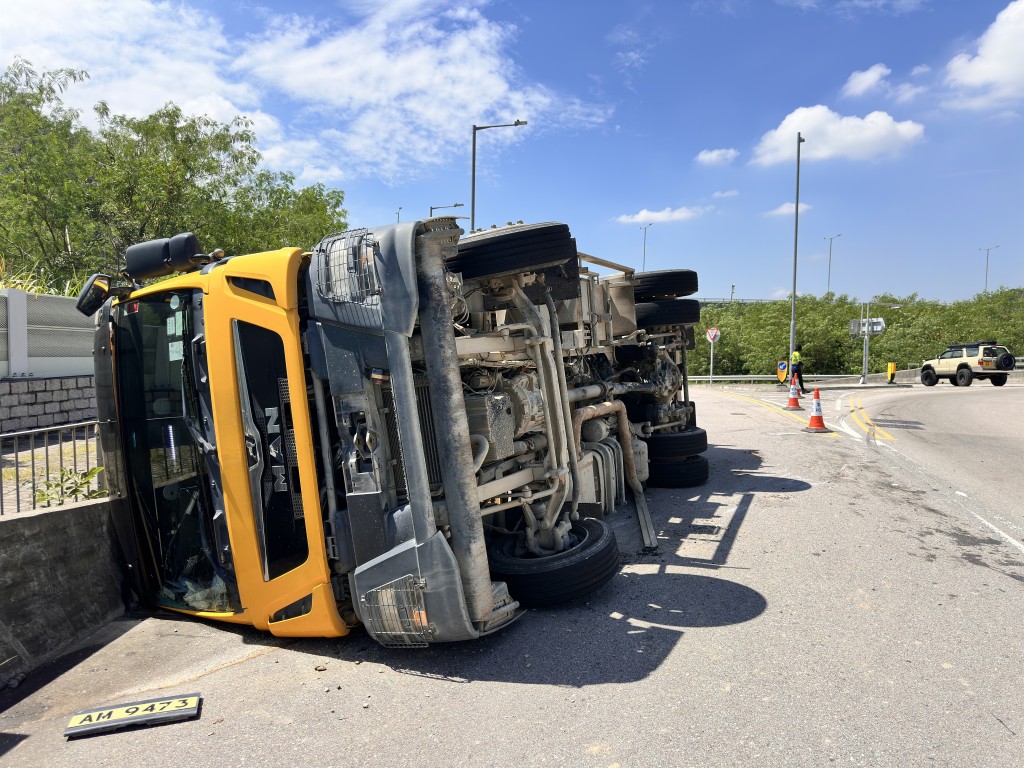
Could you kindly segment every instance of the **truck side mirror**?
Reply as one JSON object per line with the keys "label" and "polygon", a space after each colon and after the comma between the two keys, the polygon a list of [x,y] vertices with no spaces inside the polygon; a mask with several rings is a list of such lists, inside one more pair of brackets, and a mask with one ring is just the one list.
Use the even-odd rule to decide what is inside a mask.
{"label": "truck side mirror", "polygon": [[76,303],[76,309],[83,314],[90,317],[97,312],[110,295],[109,289],[112,279],[107,275],[97,273],[92,275],[88,280],[82,290]]}

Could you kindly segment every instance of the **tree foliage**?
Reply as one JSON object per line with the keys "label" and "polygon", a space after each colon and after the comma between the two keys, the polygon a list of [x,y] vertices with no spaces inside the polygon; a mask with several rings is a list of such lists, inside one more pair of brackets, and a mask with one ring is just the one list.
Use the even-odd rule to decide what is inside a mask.
{"label": "tree foliage", "polygon": [[[949,343],[995,339],[1019,356],[1024,356],[1024,288],[1002,288],[949,304],[919,298],[916,294],[904,297],[886,295],[873,298],[869,314],[885,319],[886,331],[870,338],[869,372],[883,372],[888,362],[895,362],[900,369],[914,368],[943,351]],[[718,327],[722,336],[715,344],[715,375],[773,375],[778,361],[788,358],[791,302],[786,300],[755,303],[733,302],[703,306],[700,327],[696,329],[697,349],[688,354],[689,374],[708,375],[711,349],[702,332],[708,327]],[[849,337],[850,321],[860,319],[865,304],[845,295],[829,294],[822,297],[801,296],[796,300],[797,342],[803,345],[802,358],[805,372],[820,374],[858,374],[862,371],[863,337]],[[880,304],[898,304],[898,309]]]}
{"label": "tree foliage", "polygon": [[226,124],[205,116],[189,116],[172,103],[143,118],[112,114],[104,101],[95,107],[100,127],[94,132],[82,126],[79,113],[63,104],[64,91],[87,78],[85,71],[66,69],[37,73],[26,60],[18,59],[0,76],[0,263],[7,274],[36,274],[40,283],[58,287],[94,271],[117,269],[129,244],[189,231],[194,232],[205,249],[221,248],[228,254],[262,251],[285,246],[311,247],[326,233],[346,229],[343,192],[318,184],[297,188],[294,174],[264,170],[250,122],[241,116]]}

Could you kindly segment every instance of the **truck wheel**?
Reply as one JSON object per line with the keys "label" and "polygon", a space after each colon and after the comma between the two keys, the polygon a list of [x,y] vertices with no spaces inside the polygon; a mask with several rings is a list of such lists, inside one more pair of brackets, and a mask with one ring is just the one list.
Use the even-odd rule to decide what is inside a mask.
{"label": "truck wheel", "polygon": [[933,369],[927,369],[923,371],[922,370],[920,378],[922,384],[929,387],[933,386],[937,383],[938,379]]}
{"label": "truck wheel", "polygon": [[678,299],[676,300],[662,300],[653,302],[637,303],[635,307],[637,326],[643,328],[658,326],[693,324],[700,321],[700,301],[689,299]]}
{"label": "truck wheel", "polygon": [[650,460],[684,458],[702,453],[707,450],[708,445],[706,431],[702,428],[694,428],[679,432],[668,433],[664,432],[656,432],[647,439]]}
{"label": "truck wheel", "polygon": [[572,524],[572,531],[579,543],[571,549],[550,556],[538,557],[529,552],[521,557],[516,555],[517,536],[503,536],[495,540],[489,548],[489,560],[491,575],[497,581],[505,581],[511,595],[523,605],[537,607],[557,604],[588,594],[609,581],[618,571],[620,563],[619,549],[612,529],[602,520],[587,518]]}
{"label": "truck wheel", "polygon": [[973,374],[971,370],[965,367],[957,370],[955,377],[956,386],[961,387],[966,387],[970,386],[973,380]]}
{"label": "truck wheel", "polygon": [[991,381],[994,386],[1002,386],[1006,384],[1008,378],[1007,374],[998,374],[991,376]]}
{"label": "truck wheel", "polygon": [[654,271],[634,274],[634,294],[636,302],[645,302],[663,299],[672,299],[691,295],[698,290],[698,277],[695,271],[686,269]]}
{"label": "truck wheel", "polygon": [[652,460],[649,465],[650,474],[647,483],[648,487],[661,488],[682,488],[698,486],[704,484],[709,478],[709,463],[706,457],[701,454],[680,459],[668,459]]}
{"label": "truck wheel", "polygon": [[457,254],[447,260],[448,270],[461,273],[466,280],[532,270],[562,264],[577,257],[576,245],[567,224],[550,222],[544,223],[507,227],[470,234],[459,242]]}
{"label": "truck wheel", "polygon": [[999,370],[1008,371],[1013,370],[1016,364],[1016,360],[1012,354],[1006,352],[998,356],[995,362],[995,367]]}

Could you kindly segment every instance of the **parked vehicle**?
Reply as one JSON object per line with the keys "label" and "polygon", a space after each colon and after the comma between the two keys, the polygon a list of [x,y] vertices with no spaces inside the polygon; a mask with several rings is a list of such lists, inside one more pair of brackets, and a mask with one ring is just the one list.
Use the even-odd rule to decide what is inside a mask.
{"label": "parked vehicle", "polygon": [[[707,480],[706,435],[697,425],[680,362],[699,316],[698,302],[677,297],[696,291],[696,274],[687,270],[643,274],[579,253],[566,224],[519,225],[464,235],[454,219],[443,217],[328,235],[310,253],[294,248],[234,257],[203,253],[191,234],[134,245],[126,252],[125,286],[96,274],[78,300],[83,313],[98,313],[95,353],[99,420],[115,526],[134,590],[145,603],[203,617],[253,625],[281,636],[342,636],[360,623],[384,645],[415,646],[480,637],[510,624],[526,606],[554,604],[587,594],[610,580],[620,567],[616,538],[604,519],[631,488],[647,545],[657,546],[640,484],[695,485]],[[599,276],[587,264],[620,269],[617,275]]]}
{"label": "parked vehicle", "polygon": [[998,344],[994,341],[982,341],[949,345],[947,349],[936,358],[924,361],[921,367],[921,382],[926,386],[933,386],[941,379],[945,379],[955,386],[967,387],[975,380],[990,380],[994,386],[1003,386],[1008,378],[1008,373],[1015,368],[1016,360],[1006,347]]}

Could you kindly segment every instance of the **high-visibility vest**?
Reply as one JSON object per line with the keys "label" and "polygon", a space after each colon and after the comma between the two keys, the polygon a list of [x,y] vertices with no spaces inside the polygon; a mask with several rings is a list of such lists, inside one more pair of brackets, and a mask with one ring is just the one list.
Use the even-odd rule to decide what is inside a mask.
{"label": "high-visibility vest", "polygon": [[792,354],[791,363],[792,365],[796,365],[800,364],[801,356],[799,352],[794,351]]}

